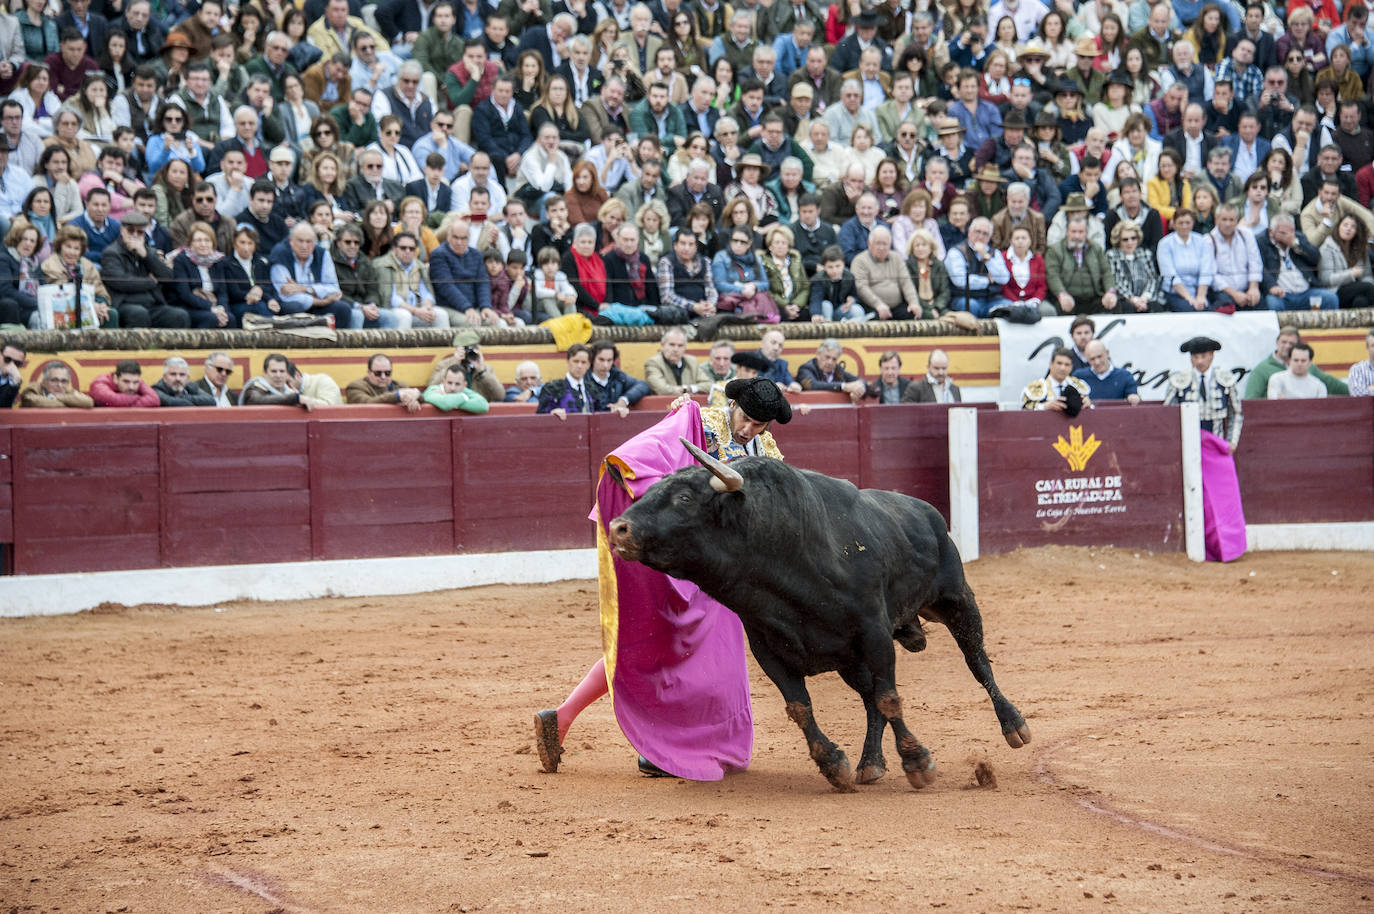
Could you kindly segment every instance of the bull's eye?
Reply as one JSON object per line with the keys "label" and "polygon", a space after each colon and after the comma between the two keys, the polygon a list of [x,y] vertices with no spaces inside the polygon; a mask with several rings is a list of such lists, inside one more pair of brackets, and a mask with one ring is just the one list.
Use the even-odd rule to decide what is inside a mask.
{"label": "bull's eye", "polygon": [[687,492],[683,492],[678,495],[677,500],[683,503],[689,503],[693,500],[691,494]]}

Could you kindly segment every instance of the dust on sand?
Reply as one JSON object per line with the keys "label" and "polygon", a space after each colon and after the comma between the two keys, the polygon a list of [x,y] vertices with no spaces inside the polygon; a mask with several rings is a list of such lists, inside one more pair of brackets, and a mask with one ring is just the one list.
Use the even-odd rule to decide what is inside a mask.
{"label": "dust on sand", "polygon": [[[889,912],[894,906],[955,911],[1085,910],[1235,912],[1374,911],[1374,803],[1370,698],[1374,674],[1374,624],[1368,616],[1374,555],[1272,553],[1221,566],[1115,550],[1045,549],[983,559],[969,567],[1000,686],[1027,716],[1036,741],[1020,751],[1006,747],[991,708],[946,632],[934,625],[924,654],[897,653],[907,722],[936,756],[940,778],[918,793],[898,774],[840,796],[818,774],[775,689],[751,663],[757,738],[752,768],[716,784],[642,778],[604,700],[574,725],[559,774],[542,774],[531,744],[531,711],[558,703],[600,651],[594,586],[587,582],[520,588],[497,587],[406,597],[126,610],[5,622],[0,630],[5,766],[0,782],[0,897],[11,910],[330,912],[757,910],[781,907]],[[811,681],[817,721],[856,760],[865,719],[858,698],[832,674]],[[998,789],[963,790],[979,778],[964,759],[982,760]]]}

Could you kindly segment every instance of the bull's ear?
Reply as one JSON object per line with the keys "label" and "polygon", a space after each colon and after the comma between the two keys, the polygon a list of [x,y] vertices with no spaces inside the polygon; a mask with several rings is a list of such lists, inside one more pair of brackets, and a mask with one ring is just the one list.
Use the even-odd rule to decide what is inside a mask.
{"label": "bull's ear", "polygon": [[742,476],[735,470],[717,459],[712,457],[701,449],[686,439],[679,437],[681,442],[693,456],[699,462],[713,474],[711,485],[714,490],[721,492],[735,492],[741,489],[744,481]]}

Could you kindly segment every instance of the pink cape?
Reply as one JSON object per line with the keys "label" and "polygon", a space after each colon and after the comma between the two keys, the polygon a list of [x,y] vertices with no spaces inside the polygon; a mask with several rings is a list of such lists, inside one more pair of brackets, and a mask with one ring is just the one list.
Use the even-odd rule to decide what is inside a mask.
{"label": "pink cape", "polygon": [[606,526],[659,479],[695,462],[678,440],[679,435],[705,448],[699,406],[693,402],[617,448],[606,460],[622,472],[623,484],[604,468],[598,484],[592,519],[597,520],[603,647],[614,711],[622,731],[638,753],[669,773],[694,780],[720,780],[726,772],[746,768],[752,753],[753,729],[743,628],[737,616],[689,582],[675,579],[635,562],[625,562],[611,552],[606,539]]}
{"label": "pink cape", "polygon": [[1225,440],[1204,429],[1201,433],[1202,492],[1203,502],[1206,560],[1228,562],[1243,555],[1247,547],[1246,527],[1235,464]]}

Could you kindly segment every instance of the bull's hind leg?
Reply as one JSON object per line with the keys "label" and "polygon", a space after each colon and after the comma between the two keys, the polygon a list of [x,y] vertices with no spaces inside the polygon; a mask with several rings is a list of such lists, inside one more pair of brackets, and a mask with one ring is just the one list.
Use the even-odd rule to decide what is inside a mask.
{"label": "bull's hind leg", "polygon": [[1025,720],[1017,709],[1001,692],[995,681],[989,660],[985,650],[981,618],[974,596],[965,583],[951,596],[943,596],[932,604],[932,609],[940,615],[963,654],[967,665],[977,681],[985,688],[992,702],[1005,739],[1012,748],[1019,748],[1031,741],[1031,735]]}
{"label": "bull's hind leg", "polygon": [[824,735],[815,722],[812,710],[812,703],[803,677],[792,672],[759,642],[751,640],[751,650],[760,666],[779,689],[785,701],[786,713],[801,729],[806,739],[810,755],[831,785],[839,792],[853,792],[855,788],[852,769],[845,753]]}
{"label": "bull's hind leg", "polygon": [[874,692],[874,682],[872,674],[866,666],[853,666],[839,670],[840,677],[862,697],[866,716],[866,734],[861,757],[855,778],[857,784],[871,784],[882,778],[886,772],[886,765],[882,750],[882,737],[888,721],[878,709]]}

